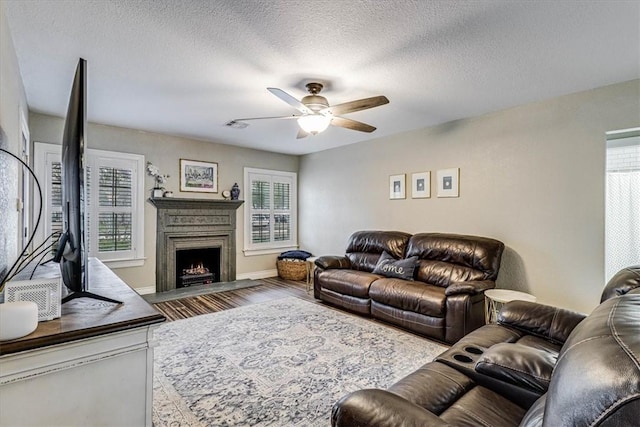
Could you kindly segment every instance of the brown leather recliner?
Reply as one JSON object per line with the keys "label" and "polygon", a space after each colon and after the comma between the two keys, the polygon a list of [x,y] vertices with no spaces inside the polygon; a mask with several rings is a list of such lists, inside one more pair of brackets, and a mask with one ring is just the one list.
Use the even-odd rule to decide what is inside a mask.
{"label": "brown leather recliner", "polygon": [[[411,331],[442,341],[453,343],[484,324],[484,291],[495,287],[504,245],[501,241],[483,237],[437,233],[424,233],[412,235],[395,231],[359,231],[350,236],[345,256],[324,256],[316,260],[316,269],[314,275],[314,296],[333,305],[391,323]],[[384,251],[398,261],[415,260],[415,271],[407,278],[389,277],[373,273]]]}
{"label": "brown leather recliner", "polygon": [[333,408],[331,425],[340,426],[518,426],[526,427],[591,425],[635,426],[640,418],[640,265],[624,269],[610,280],[602,294],[603,302],[589,316],[545,305],[520,301],[510,302],[501,309],[497,324],[486,325],[468,335],[438,357],[385,390],[361,390],[344,397]]}

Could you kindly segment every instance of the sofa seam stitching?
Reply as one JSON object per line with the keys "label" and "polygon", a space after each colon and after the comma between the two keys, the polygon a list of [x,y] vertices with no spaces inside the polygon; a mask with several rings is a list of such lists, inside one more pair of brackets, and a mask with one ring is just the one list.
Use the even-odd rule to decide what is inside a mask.
{"label": "sofa seam stitching", "polygon": [[626,343],[624,343],[620,336],[612,319],[616,313],[619,305],[620,301],[617,301],[609,314],[608,322],[614,339],[620,346],[627,355],[634,363],[636,370],[640,370],[640,363],[631,351]]}
{"label": "sofa seam stitching", "polygon": [[596,417],[590,425],[590,427],[598,425],[600,421],[612,411],[616,407],[625,402],[637,399],[640,395],[640,393],[635,393],[635,394],[621,398],[614,402],[610,405],[603,411],[602,411],[598,417]]}
{"label": "sofa seam stitching", "polygon": [[484,420],[483,418],[476,414],[468,410],[464,407],[462,405],[458,405],[457,408],[462,412],[463,412],[468,415],[480,422],[486,427],[492,427],[491,424]]}

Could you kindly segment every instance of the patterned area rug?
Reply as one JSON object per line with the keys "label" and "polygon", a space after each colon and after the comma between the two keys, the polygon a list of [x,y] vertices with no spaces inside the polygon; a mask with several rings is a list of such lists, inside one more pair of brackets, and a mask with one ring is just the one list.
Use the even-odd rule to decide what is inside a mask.
{"label": "patterned area rug", "polygon": [[153,420],[155,427],[256,426],[328,426],[331,406],[348,392],[363,388],[386,388],[447,348],[422,338],[320,305],[290,297],[163,324],[156,331]]}

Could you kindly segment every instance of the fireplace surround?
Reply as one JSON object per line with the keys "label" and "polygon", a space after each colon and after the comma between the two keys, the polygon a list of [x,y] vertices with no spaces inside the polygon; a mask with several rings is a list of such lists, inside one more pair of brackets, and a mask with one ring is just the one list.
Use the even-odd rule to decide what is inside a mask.
{"label": "fireplace surround", "polygon": [[176,274],[177,252],[186,250],[197,249],[219,248],[220,257],[220,273],[216,281],[227,282],[235,280],[236,276],[236,211],[244,202],[240,200],[225,200],[170,198],[150,198],[149,200],[157,209],[156,252],[156,292],[164,292],[176,289],[177,278]]}

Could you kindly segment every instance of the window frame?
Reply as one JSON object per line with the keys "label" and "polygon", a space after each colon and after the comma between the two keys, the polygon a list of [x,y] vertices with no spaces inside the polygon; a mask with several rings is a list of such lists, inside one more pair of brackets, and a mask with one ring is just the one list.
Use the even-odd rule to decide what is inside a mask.
{"label": "window frame", "polygon": [[[244,212],[244,251],[245,256],[251,256],[278,253],[289,250],[298,248],[297,218],[297,173],[293,172],[244,167],[244,193],[246,196]],[[269,180],[270,186],[270,198],[269,209],[253,209],[251,184],[258,176]],[[252,214],[266,214],[267,210],[269,215],[270,239],[268,242],[258,243],[252,243],[252,226],[251,222]],[[290,206],[289,210],[275,209],[274,202],[274,195],[273,186],[274,180],[277,182],[286,182],[290,184]],[[291,225],[291,239],[284,241],[274,241],[275,215],[289,214]]]}
{"label": "window frame", "polygon": [[[87,247],[89,256],[98,258],[111,268],[117,268],[143,266],[145,258],[144,251],[144,183],[145,159],[144,155],[94,149],[86,149],[86,163],[92,174],[90,191],[88,207],[90,222],[88,233],[90,237]],[[99,176],[99,169],[102,164],[110,167],[131,166],[133,170],[131,210],[132,218],[132,250],[99,253],[97,238],[90,238],[98,235],[98,223],[99,213],[105,209],[98,206]],[[39,241],[43,241],[50,232],[51,228],[51,213],[55,211],[61,211],[61,208],[52,206],[49,194],[51,187],[51,177],[50,170],[52,162],[61,160],[61,154],[62,146],[58,144],[34,142],[34,169],[42,185],[44,203],[42,209],[44,222],[38,232]]]}

